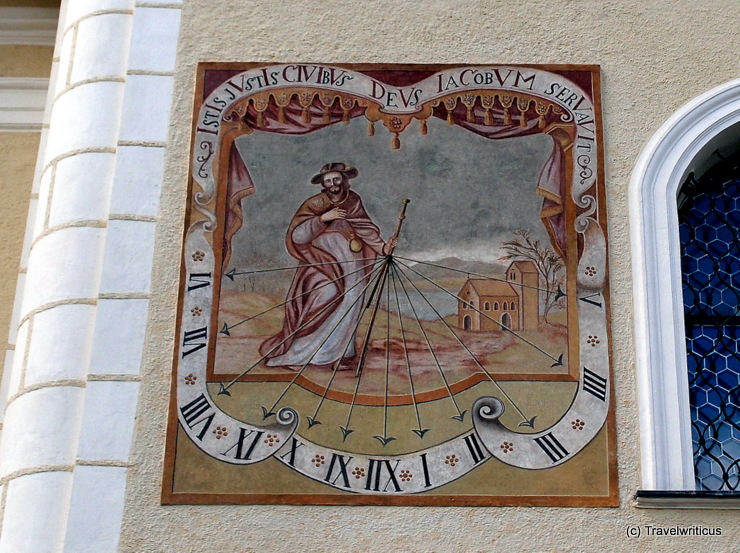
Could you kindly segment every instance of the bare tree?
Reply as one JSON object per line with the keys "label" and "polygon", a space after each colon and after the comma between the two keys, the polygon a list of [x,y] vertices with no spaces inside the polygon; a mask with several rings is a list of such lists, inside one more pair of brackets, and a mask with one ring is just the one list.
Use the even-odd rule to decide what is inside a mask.
{"label": "bare tree", "polygon": [[528,260],[534,263],[545,285],[544,292],[544,302],[543,319],[549,324],[547,316],[556,304],[562,305],[563,296],[558,294],[559,287],[562,283],[562,275],[563,263],[559,255],[548,246],[543,246],[539,240],[532,238],[530,232],[524,229],[516,229],[513,234],[518,238],[501,243],[507,254],[500,259],[505,260]]}

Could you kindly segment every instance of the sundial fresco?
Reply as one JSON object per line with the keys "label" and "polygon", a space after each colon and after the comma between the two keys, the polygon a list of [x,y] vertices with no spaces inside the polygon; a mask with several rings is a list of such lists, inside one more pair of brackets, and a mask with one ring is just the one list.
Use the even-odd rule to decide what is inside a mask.
{"label": "sundial fresco", "polygon": [[610,364],[606,231],[598,68],[575,66],[336,66],[309,64],[210,64],[199,65],[193,125],[191,167],[163,495],[164,503],[257,503],[455,505],[616,505],[615,439]]}

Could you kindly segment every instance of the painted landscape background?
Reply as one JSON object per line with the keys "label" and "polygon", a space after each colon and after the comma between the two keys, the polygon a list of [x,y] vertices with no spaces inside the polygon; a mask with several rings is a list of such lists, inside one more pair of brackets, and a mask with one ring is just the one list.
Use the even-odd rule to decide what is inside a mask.
{"label": "painted landscape background", "polygon": [[[386,239],[394,230],[403,197],[411,199],[395,254],[407,259],[402,261],[449,291],[444,292],[409,269],[403,270],[435,308],[433,310],[407,281],[406,286],[427,338],[399,288],[406,344],[401,335],[396,303],[392,298],[390,317],[383,301],[371,336],[359,400],[371,402],[386,390],[386,335],[389,321],[390,333],[388,388],[391,403],[409,403],[412,383],[418,394],[477,382],[487,378],[477,362],[492,374],[506,374],[566,372],[567,361],[565,315],[561,305],[552,312],[539,331],[500,331],[474,332],[458,329],[456,295],[471,272],[501,278],[510,261],[501,260],[506,253],[501,243],[515,239],[514,230],[525,229],[544,246],[550,245],[539,216],[542,199],[535,191],[537,179],[551,149],[551,139],[544,135],[493,141],[433,118],[428,122],[429,134],[421,137],[413,126],[401,135],[401,150],[390,150],[388,134],[380,128],[369,138],[365,120],[357,117],[347,125],[334,125],[304,137],[255,132],[239,140],[237,145],[255,183],[256,192],[243,201],[244,226],[234,238],[232,260],[226,271],[246,272],[294,266],[297,262],[285,251],[284,236],[293,213],[306,198],[321,191],[309,181],[324,163],[339,160],[359,168],[360,176],[351,180],[352,188],[360,194],[366,209]],[[294,272],[290,270],[224,277],[220,303],[219,326],[228,325],[230,335],[218,334],[214,375],[235,375],[249,369],[249,379],[291,379],[296,375],[285,369],[259,365],[258,346],[282,327],[283,311],[281,307],[232,328],[233,325],[283,302]],[[339,371],[330,386],[339,399],[355,390],[355,371]],[[302,375],[320,391],[331,380],[331,370],[309,366]],[[556,356],[564,354],[565,365],[552,368],[553,361],[532,346]],[[357,346],[361,346],[369,318],[366,314],[357,333]],[[457,272],[412,262],[418,259],[458,270]],[[448,324],[477,359],[462,347]],[[403,349],[408,350],[411,378]],[[431,340],[434,357],[426,343]]]}

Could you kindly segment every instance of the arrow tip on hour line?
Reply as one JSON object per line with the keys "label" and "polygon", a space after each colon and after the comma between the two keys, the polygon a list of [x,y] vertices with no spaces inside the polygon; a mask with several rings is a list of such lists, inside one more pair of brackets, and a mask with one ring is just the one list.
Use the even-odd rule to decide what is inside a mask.
{"label": "arrow tip on hour line", "polygon": [[383,447],[384,447],[389,443],[396,440],[396,438],[392,437],[386,437],[378,435],[372,437],[376,439],[382,443]]}
{"label": "arrow tip on hour line", "polygon": [[465,414],[467,411],[468,410],[464,410],[458,415],[452,416],[451,418],[460,422],[463,422]]}
{"label": "arrow tip on hour line", "polygon": [[429,431],[428,427],[427,429],[412,429],[413,432],[421,439],[423,439],[425,434]]}
{"label": "arrow tip on hour line", "polygon": [[563,366],[563,358],[564,354],[561,353],[555,363],[552,364],[551,367],[552,368],[559,366]]}
{"label": "arrow tip on hour line", "polygon": [[223,383],[219,383],[219,391],[217,395],[224,395],[231,396],[230,392],[227,390]]}
{"label": "arrow tip on hour line", "polygon": [[311,428],[316,425],[321,425],[322,423],[321,421],[317,420],[310,416],[307,416],[308,424],[308,428]]}
{"label": "arrow tip on hour line", "polygon": [[557,291],[553,301],[556,301],[563,297],[566,297],[566,295],[562,290],[562,289],[560,285],[558,285]]}
{"label": "arrow tip on hour line", "polygon": [[228,277],[232,282],[234,281],[234,277],[235,275],[236,269],[231,269],[233,270],[228,271],[224,276]]}
{"label": "arrow tip on hour line", "polygon": [[538,416],[535,416],[530,419],[526,421],[521,422],[518,426],[521,427],[528,427],[534,429],[534,422],[537,417]]}
{"label": "arrow tip on hour line", "polygon": [[340,426],[343,436],[343,441],[345,441],[348,435],[354,432],[354,430],[349,429],[343,426]]}
{"label": "arrow tip on hour line", "polygon": [[230,336],[230,332],[227,324],[225,322],[221,330],[220,329],[220,333],[225,335]]}
{"label": "arrow tip on hour line", "polygon": [[261,407],[263,414],[263,419],[266,419],[270,417],[271,416],[275,415],[275,412],[271,411],[267,411],[269,410],[263,406],[261,406]]}

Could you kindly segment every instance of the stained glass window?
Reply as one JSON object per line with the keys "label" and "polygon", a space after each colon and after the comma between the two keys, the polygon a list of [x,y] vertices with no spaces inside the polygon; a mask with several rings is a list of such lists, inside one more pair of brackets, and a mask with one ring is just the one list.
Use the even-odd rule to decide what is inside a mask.
{"label": "stained glass window", "polygon": [[697,490],[740,491],[740,153],[723,159],[697,181],[690,177],[684,185],[679,198],[679,212],[682,264],[683,291],[694,463]]}

